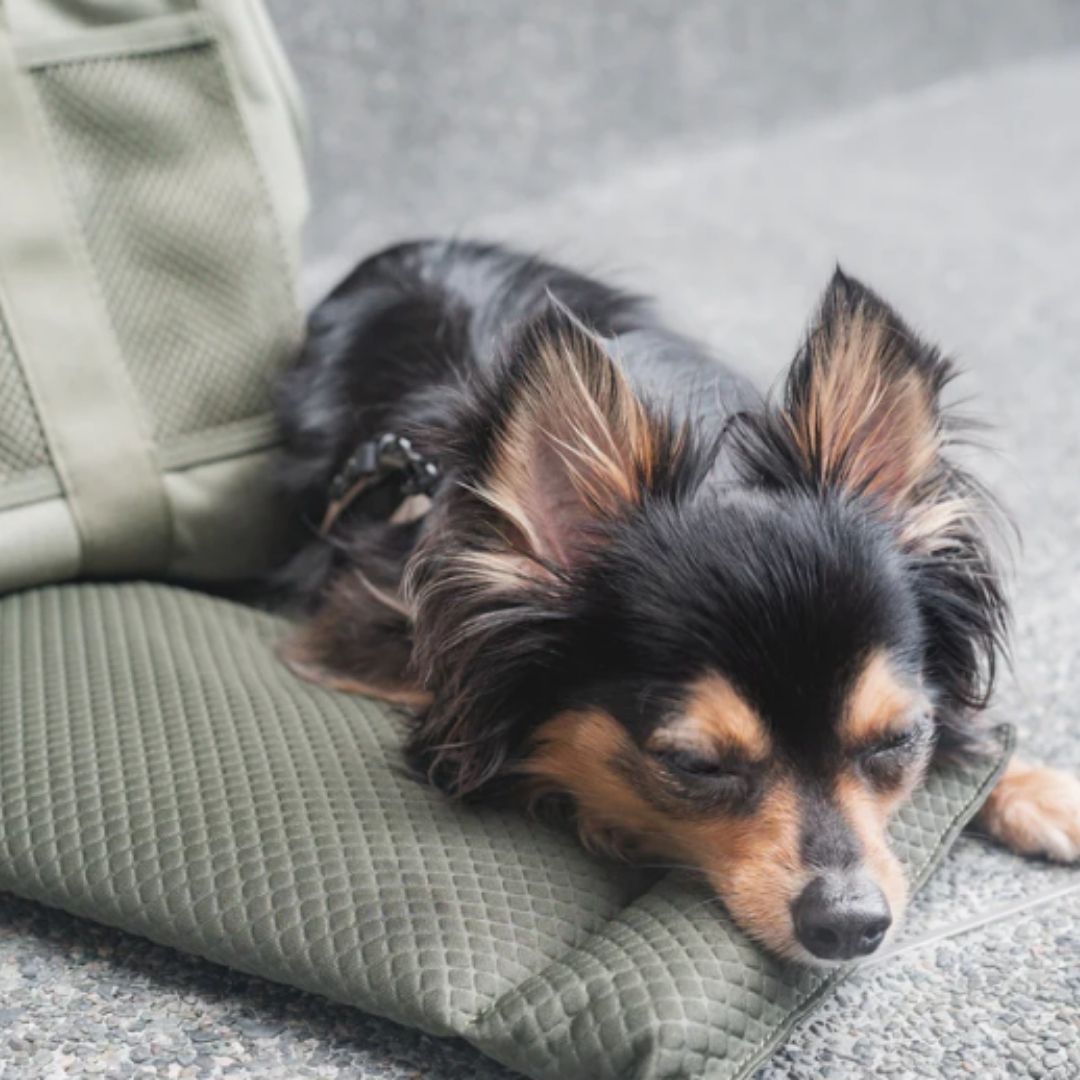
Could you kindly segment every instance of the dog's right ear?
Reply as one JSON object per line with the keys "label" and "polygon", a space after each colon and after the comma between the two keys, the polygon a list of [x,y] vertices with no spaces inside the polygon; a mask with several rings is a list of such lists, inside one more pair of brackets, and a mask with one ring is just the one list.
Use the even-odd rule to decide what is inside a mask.
{"label": "dog's right ear", "polygon": [[647,496],[671,486],[685,437],[665,417],[651,410],[635,393],[606,344],[553,300],[546,311],[519,334],[506,350],[487,402],[479,467],[468,480],[473,492],[492,512],[498,548],[508,549],[553,572],[572,570],[588,557],[605,525],[637,507]]}

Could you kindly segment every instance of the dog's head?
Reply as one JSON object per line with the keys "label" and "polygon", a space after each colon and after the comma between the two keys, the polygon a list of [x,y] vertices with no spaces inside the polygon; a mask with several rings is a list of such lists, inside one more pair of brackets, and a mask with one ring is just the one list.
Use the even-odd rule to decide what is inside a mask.
{"label": "dog's head", "polygon": [[950,429],[939,399],[950,367],[871,292],[838,271],[778,401],[730,419],[720,437],[708,438],[635,394],[609,348],[556,307],[515,339],[489,383],[474,392],[447,455],[455,487],[433,511],[412,569],[416,672],[434,698],[413,734],[412,755],[442,788],[462,796],[509,785],[532,796],[570,799],[584,840],[594,846],[700,869],[741,925],[776,953],[810,962],[846,959],[876,950],[905,907],[905,876],[885,834],[889,817],[917,785],[933,752],[963,740],[967,715],[987,695],[1005,612],[981,523],[988,508],[977,486],[944,456]]}

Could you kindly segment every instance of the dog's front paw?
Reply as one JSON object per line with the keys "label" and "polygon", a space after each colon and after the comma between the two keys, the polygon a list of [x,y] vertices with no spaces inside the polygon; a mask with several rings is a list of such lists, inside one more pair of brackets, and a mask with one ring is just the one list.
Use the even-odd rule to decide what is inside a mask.
{"label": "dog's front paw", "polygon": [[992,836],[1016,853],[1031,856],[1044,856],[1057,861],[1070,862],[1080,860],[1080,780],[1060,770],[1013,761],[1007,768],[989,797],[978,818],[979,824]]}

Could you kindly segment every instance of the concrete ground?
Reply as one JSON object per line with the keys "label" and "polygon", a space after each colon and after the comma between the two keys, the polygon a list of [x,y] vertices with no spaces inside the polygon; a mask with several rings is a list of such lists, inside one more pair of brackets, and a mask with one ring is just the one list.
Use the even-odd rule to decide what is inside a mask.
{"label": "concrete ground", "polygon": [[[882,291],[926,334],[957,355],[967,372],[956,390],[997,427],[979,471],[1004,498],[1025,538],[1016,566],[1015,672],[1004,678],[998,711],[1017,724],[1027,754],[1080,772],[1080,124],[1080,6],[1065,3],[827,4],[837,22],[773,4],[686,4],[687,16],[660,19],[643,3],[532,5],[528,16],[483,16],[464,3],[287,5],[279,1],[283,29],[311,94],[316,190],[308,290],[316,294],[356,255],[397,236],[442,230],[513,240],[657,294],[677,322],[740,360],[765,383],[778,375],[835,260]],[[463,1045],[443,1042],[15,900],[0,898],[0,1078],[14,1080],[59,1076],[493,1079],[510,1075]],[[1080,1077],[1080,870],[1022,862],[969,835],[961,840],[915,903],[896,954],[862,969],[791,1037],[758,1079],[860,1080],[865,1077]]]}

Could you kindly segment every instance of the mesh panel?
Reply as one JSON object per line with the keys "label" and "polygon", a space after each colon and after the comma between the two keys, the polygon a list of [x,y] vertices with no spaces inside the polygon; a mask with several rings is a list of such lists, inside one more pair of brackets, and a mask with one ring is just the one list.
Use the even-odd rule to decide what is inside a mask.
{"label": "mesh panel", "polygon": [[56,66],[36,72],[36,82],[68,188],[78,211],[98,278],[134,384],[149,412],[151,427],[160,441],[267,412],[273,378],[294,340],[295,312],[284,259],[267,200],[258,194],[256,166],[239,119],[233,108],[225,74],[213,45],[202,45],[139,57],[110,58]]}
{"label": "mesh panel", "polygon": [[0,483],[30,469],[51,464],[46,442],[4,320],[0,314]]}

